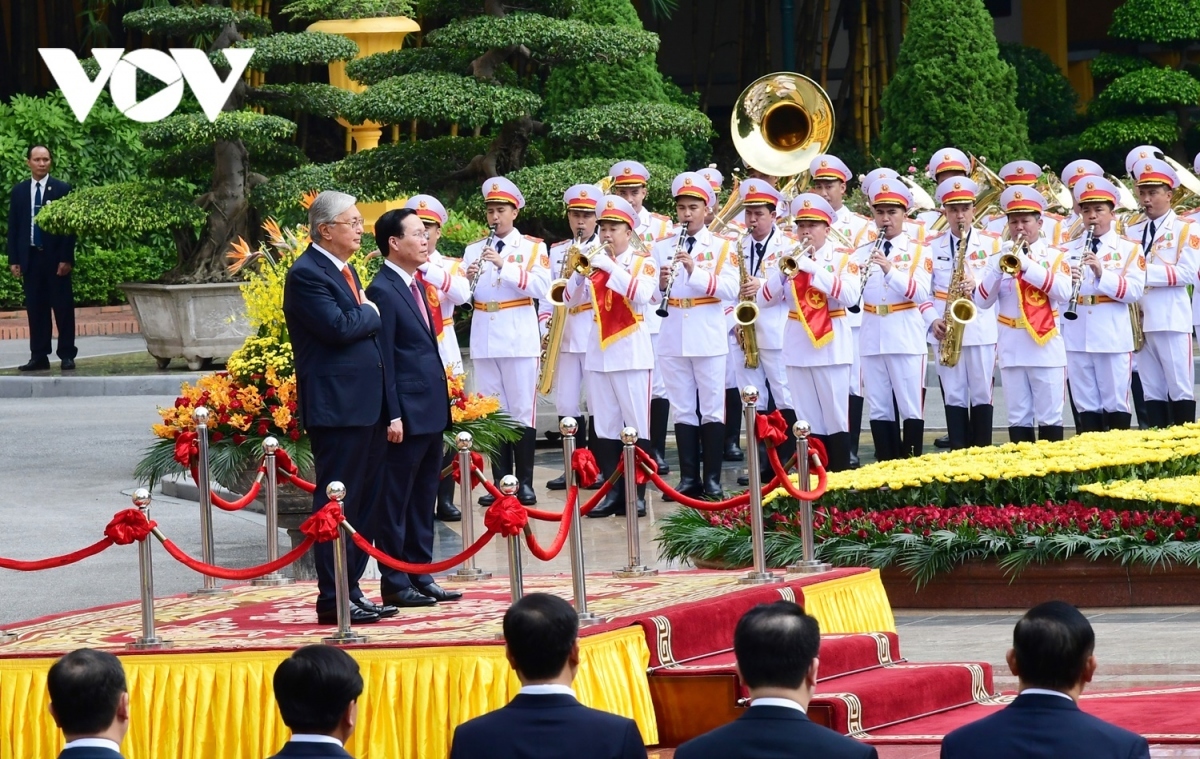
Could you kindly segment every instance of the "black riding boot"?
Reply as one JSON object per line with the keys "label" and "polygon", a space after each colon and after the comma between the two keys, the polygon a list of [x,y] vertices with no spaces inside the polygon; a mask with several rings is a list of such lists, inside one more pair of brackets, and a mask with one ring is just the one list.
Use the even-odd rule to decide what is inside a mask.
{"label": "black riding boot", "polygon": [[1132,414],[1125,412],[1107,412],[1104,414],[1106,421],[1108,430],[1127,430],[1131,428],[1132,420]]}
{"label": "black riding boot", "polygon": [[858,453],[861,434],[864,400],[862,396],[850,394],[849,399],[849,426],[850,446],[850,468],[858,468],[860,464]]}
{"label": "black riding boot", "polygon": [[704,497],[716,500],[723,500],[724,494],[721,485],[721,475],[724,457],[721,443],[726,440],[725,424],[718,422],[711,422],[700,425],[699,431],[703,450],[703,483],[702,490]]}
{"label": "black riding boot", "polygon": [[870,425],[877,461],[885,461],[900,458],[900,450],[898,442],[899,434],[899,425],[896,421],[876,420],[870,420]]}
{"label": "black riding boot", "polygon": [[[602,438],[597,438],[593,452],[601,471],[602,481],[606,481],[617,471],[621,457],[623,448],[621,441]],[[623,478],[617,480],[601,502],[591,511],[586,516],[593,518],[602,518],[615,515],[623,515],[625,511],[624,489]]]}
{"label": "black riding boot", "polygon": [[665,476],[670,473],[670,468],[665,459],[665,450],[667,430],[670,408],[669,400],[664,398],[653,398],[650,402],[650,438],[652,445],[652,455],[658,467],[658,473]]}
{"label": "black riding boot", "polygon": [[990,404],[972,406],[970,410],[971,434],[971,445],[978,447],[986,447],[992,445],[992,434],[994,407]]}
{"label": "black riding boot", "polygon": [[901,457],[918,457],[922,455],[923,449],[923,443],[924,423],[923,419],[906,419],[903,423],[903,438],[901,446]]}
{"label": "black riding boot", "polygon": [[[1150,415],[1146,406],[1143,387],[1139,372],[1133,371],[1131,375],[1131,393],[1134,407],[1139,423],[1139,429],[1147,429],[1149,426],[1149,421]],[[1130,417],[1132,421],[1132,415]]]}
{"label": "black riding boot", "polygon": [[515,473],[519,481],[519,487],[517,495],[519,501],[522,505],[531,506],[537,503],[536,494],[532,484],[533,480],[534,460],[536,441],[536,429],[532,427],[524,427],[521,439],[514,444],[514,463]]}
{"label": "black riding boot", "polygon": [[[439,480],[438,499],[435,512],[435,518],[441,521],[454,522],[461,520],[461,513],[454,503],[455,490],[458,484],[450,474]],[[452,465],[457,456],[457,452],[451,448],[444,453],[442,465],[443,470]]]}
{"label": "black riding boot", "polygon": [[949,449],[954,450],[964,449],[970,445],[972,435],[969,409],[965,407],[951,406],[945,406],[947,433],[949,441]]}
{"label": "black riding boot", "polygon": [[[515,443],[504,442],[499,445],[495,455],[491,459],[492,476],[494,485],[498,488],[501,480],[506,474],[512,474]],[[495,500],[494,496],[487,492],[478,499],[479,506],[490,507]]]}
{"label": "black riding boot", "polygon": [[[695,425],[676,423],[674,427],[677,445],[677,451],[679,459],[680,479],[675,489],[680,494],[693,498],[700,498],[702,493],[702,486],[700,478],[700,428]],[[671,501],[669,495],[664,493],[664,500]],[[716,450],[721,453],[721,448],[718,444]]]}
{"label": "black riding boot", "polygon": [[1170,402],[1171,423],[1175,425],[1192,423],[1196,421],[1196,416],[1197,406],[1195,400],[1179,400]]}
{"label": "black riding boot", "polygon": [[1063,441],[1064,429],[1062,425],[1043,425],[1038,428],[1039,440],[1046,441]]}
{"label": "black riding boot", "polygon": [[[566,490],[565,470],[564,473],[549,481],[547,481],[545,487],[549,490]],[[578,429],[576,436],[576,445],[579,446],[582,441],[586,447],[586,423],[582,417],[577,418]],[[558,418],[560,430],[564,416],[559,416]]]}
{"label": "black riding boot", "polygon": [[1077,433],[1096,432],[1104,430],[1104,414],[1100,412],[1079,411],[1078,416],[1078,420],[1076,429]]}
{"label": "black riding boot", "polygon": [[740,446],[743,404],[741,400],[740,392],[736,389],[725,389],[725,416],[723,446],[723,461],[739,462],[744,460],[745,456]]}
{"label": "black riding boot", "polygon": [[826,436],[825,443],[828,456],[828,471],[833,472],[843,471],[850,468],[850,432],[840,432]]}
{"label": "black riding boot", "polygon": [[1170,417],[1171,409],[1169,401],[1145,400],[1143,404],[1145,412],[1144,418],[1140,409],[1138,414],[1139,426],[1143,428],[1162,428],[1170,425]]}
{"label": "black riding boot", "polygon": [[[1036,442],[1035,432],[1033,426],[1009,426],[1008,431],[1010,442],[1014,443],[1027,442]],[[1047,429],[1046,427],[1041,427],[1043,431]]]}

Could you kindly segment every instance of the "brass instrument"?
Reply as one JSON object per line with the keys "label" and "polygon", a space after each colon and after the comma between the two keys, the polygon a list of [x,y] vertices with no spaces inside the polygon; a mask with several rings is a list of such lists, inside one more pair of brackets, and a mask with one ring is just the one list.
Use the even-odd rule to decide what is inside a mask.
{"label": "brass instrument", "polygon": [[1172,208],[1178,214],[1191,210],[1197,199],[1200,199],[1200,179],[1187,168],[1169,156],[1164,155],[1162,159],[1176,172],[1179,183],[1173,193],[1171,203]]}
{"label": "brass instrument", "polygon": [[937,206],[936,202],[920,184],[913,179],[907,176],[901,175],[899,180],[908,187],[913,198],[913,204],[910,211],[929,211],[936,210]]}
{"label": "brass instrument", "polygon": [[779,271],[787,278],[792,280],[800,271],[798,262],[799,258],[805,256],[814,257],[815,251],[814,247],[809,241],[810,238],[806,237],[801,239],[800,243],[792,249],[792,251],[780,258],[778,264]]}
{"label": "brass instrument", "polygon": [[964,224],[959,227],[959,244],[955,256],[954,268],[947,291],[947,305],[945,311],[946,333],[939,346],[939,362],[942,366],[951,367],[956,366],[961,357],[962,343],[966,326],[976,318],[977,310],[971,298],[971,292],[966,283],[965,269],[970,232]]}
{"label": "brass instrument", "polygon": [[[974,205],[975,214],[973,227],[981,228],[989,216],[999,211],[998,200],[1006,186],[1003,180],[980,159],[970,156],[973,165],[973,169],[970,177],[979,188]],[[945,230],[948,226],[949,222],[944,214],[930,224],[930,231],[939,232]]]}
{"label": "brass instrument", "polygon": [[586,277],[590,277],[594,274],[595,269],[592,263],[598,255],[613,254],[613,249],[610,244],[606,243],[585,251],[580,251],[572,258],[566,261],[566,265],[574,272]]}
{"label": "brass instrument", "polygon": [[[469,292],[471,297],[461,306],[465,313],[470,313],[473,309],[473,297],[482,272],[484,262],[481,257],[475,262],[476,268],[476,272],[469,281]],[[489,226],[489,234],[484,242],[482,250],[486,250],[495,246],[496,232],[496,224]]]}
{"label": "brass instrument", "polygon": [[743,207],[743,203],[739,193],[740,179],[735,176],[730,193],[726,201],[706,228],[715,235],[723,235],[734,218]]}
{"label": "brass instrument", "polygon": [[885,226],[879,230],[879,234],[876,239],[868,256],[867,262],[862,266],[861,271],[860,291],[858,301],[847,309],[852,313],[859,313],[862,309],[862,303],[867,283],[872,272],[872,268],[873,264],[871,260],[875,254],[880,252],[886,239],[885,234],[889,227]]}
{"label": "brass instrument", "polygon": [[731,118],[731,134],[735,149],[746,164],[766,174],[778,177],[791,177],[807,171],[814,157],[827,151],[832,142],[835,130],[835,113],[833,104],[825,90],[810,78],[791,72],[776,72],[760,78],[748,86],[735,101]]}
{"label": "brass instrument", "polygon": [[1047,211],[1056,212],[1066,215],[1070,214],[1074,205],[1073,196],[1055,172],[1048,166],[1043,166],[1041,175],[1034,186],[1045,198]]}
{"label": "brass instrument", "polygon": [[[1083,275],[1081,270],[1079,278],[1074,280],[1072,292],[1067,308],[1063,314],[1063,318],[1072,321],[1078,319],[1077,308],[1081,290]],[[1084,254],[1090,250],[1094,237],[1095,224],[1088,226],[1083,245]]]}
{"label": "brass instrument", "polygon": [[1022,235],[1017,241],[1013,249],[1007,253],[1001,254],[998,263],[999,268],[1002,273],[1015,277],[1020,273],[1021,265],[1018,253],[1023,252],[1028,256],[1029,244]]}
{"label": "brass instrument", "polygon": [[1143,311],[1138,303],[1132,303],[1128,305],[1131,328],[1133,339],[1133,352],[1139,352],[1145,347],[1145,338],[1143,320]]}
{"label": "brass instrument", "polygon": [[749,232],[742,233],[734,246],[738,253],[739,279],[739,299],[733,310],[734,319],[736,324],[735,331],[736,338],[744,354],[744,368],[755,369],[759,367],[759,354],[757,340],[756,322],[759,315],[759,308],[754,300],[740,298],[740,291],[751,278],[746,263],[746,258],[741,249]]}
{"label": "brass instrument", "polygon": [[668,303],[670,295],[679,267],[674,261],[684,249],[684,241],[687,235],[687,224],[681,224],[678,232],[677,243],[672,258],[672,262],[670,271],[666,285],[662,293],[662,300],[656,312],[657,315],[664,318],[669,316],[669,307]]}
{"label": "brass instrument", "polygon": [[573,254],[579,254],[582,241],[582,231],[577,231],[575,241],[564,254],[558,277],[551,282],[547,299],[553,306],[547,324],[547,329],[541,340],[539,377],[537,386],[539,394],[548,394],[553,387],[566,320],[565,293],[568,280],[562,275],[566,269],[566,264]]}

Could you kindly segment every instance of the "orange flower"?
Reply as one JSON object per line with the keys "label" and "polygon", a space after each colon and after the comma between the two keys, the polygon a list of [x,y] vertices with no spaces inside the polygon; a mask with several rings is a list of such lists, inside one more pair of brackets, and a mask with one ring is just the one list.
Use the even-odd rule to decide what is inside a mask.
{"label": "orange flower", "polygon": [[309,209],[319,193],[316,189],[307,191],[303,194],[300,200],[301,205],[305,210]]}
{"label": "orange flower", "polygon": [[251,250],[250,246],[240,235],[237,240],[232,244],[231,249],[226,255],[228,262],[227,269],[228,273],[232,275],[236,274],[243,268],[262,254],[255,251]]}

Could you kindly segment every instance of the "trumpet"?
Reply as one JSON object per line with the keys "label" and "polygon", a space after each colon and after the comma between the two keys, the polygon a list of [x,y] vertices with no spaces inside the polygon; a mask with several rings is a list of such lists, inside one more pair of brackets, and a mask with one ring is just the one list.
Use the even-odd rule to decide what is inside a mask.
{"label": "trumpet", "polygon": [[811,238],[806,236],[800,240],[799,244],[793,248],[793,250],[780,258],[778,266],[780,271],[787,279],[791,279],[797,276],[800,271],[799,266],[799,258],[806,256],[814,259],[815,249],[811,242]]}
{"label": "trumpet", "polygon": [[[1079,277],[1074,280],[1072,292],[1067,309],[1063,312],[1063,317],[1068,320],[1074,321],[1078,318],[1077,309],[1083,277],[1082,271]],[[1088,226],[1083,246],[1084,252],[1090,251],[1094,237],[1095,224],[1092,224]]]}
{"label": "trumpet", "polygon": [[574,272],[586,277],[590,277],[596,272],[592,263],[598,255],[613,255],[613,249],[610,243],[605,243],[586,251],[578,251],[573,258],[564,261],[564,266],[569,268]]}
{"label": "trumpet", "polygon": [[684,249],[684,241],[687,234],[687,223],[680,225],[679,233],[676,245],[672,259],[672,267],[668,276],[667,282],[662,294],[662,302],[656,310],[657,315],[664,318],[669,315],[669,300],[671,291],[679,268],[674,261]]}
{"label": "trumpet", "polygon": [[1002,254],[999,259],[999,268],[1005,274],[1015,277],[1021,271],[1021,264],[1018,255],[1022,253],[1028,256],[1029,246],[1023,235],[1017,240],[1012,251]]}
{"label": "trumpet", "polygon": [[890,227],[884,226],[877,237],[866,262],[861,269],[861,276],[860,291],[858,301],[847,309],[852,313],[859,313],[862,309],[862,303],[867,283],[872,272],[872,264],[871,260],[875,255],[881,251],[886,238],[885,233]]}
{"label": "trumpet", "polygon": [[[477,269],[469,282],[469,292],[471,296],[462,306],[465,312],[469,313],[474,307],[472,302],[475,291],[481,275],[484,262],[480,259],[474,262]],[[496,236],[496,225],[489,225],[489,234],[484,242],[483,249],[484,250],[494,247]]]}

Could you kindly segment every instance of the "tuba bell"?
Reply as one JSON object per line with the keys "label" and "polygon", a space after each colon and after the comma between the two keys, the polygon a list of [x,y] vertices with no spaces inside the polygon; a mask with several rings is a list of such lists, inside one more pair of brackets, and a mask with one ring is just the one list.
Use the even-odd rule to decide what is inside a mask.
{"label": "tuba bell", "polygon": [[735,149],[747,165],[772,176],[783,177],[795,176],[807,171],[813,158],[825,152],[832,143],[835,129],[835,117],[833,104],[825,90],[808,77],[790,72],[776,72],[760,78],[748,86],[735,101],[731,118],[731,134]]}

